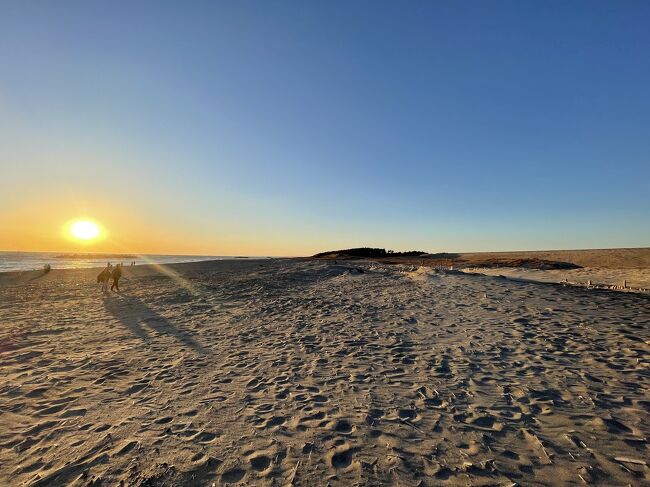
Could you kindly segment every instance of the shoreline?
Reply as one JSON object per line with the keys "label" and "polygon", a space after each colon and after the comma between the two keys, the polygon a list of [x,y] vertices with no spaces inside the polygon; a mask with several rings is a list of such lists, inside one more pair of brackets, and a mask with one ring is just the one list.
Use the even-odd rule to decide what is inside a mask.
{"label": "shoreline", "polygon": [[[423,265],[416,263],[424,259],[409,259],[405,262],[392,260],[356,258],[358,259],[339,259],[341,265],[357,263],[374,263],[389,266],[413,266],[428,269],[438,269],[444,272],[457,272],[469,275],[480,275],[490,277],[507,279],[512,281],[554,285],[604,291],[635,293],[643,295],[650,295],[650,269],[625,268],[621,269],[600,269],[588,268],[566,271],[544,270],[504,267],[472,267],[455,269],[451,266],[437,266],[432,263]],[[322,259],[307,257],[255,257],[247,258],[209,259],[197,261],[156,264],[137,264],[133,266],[124,266],[125,275],[142,276],[159,273],[166,268],[174,272],[186,269],[191,271],[192,266],[200,266],[207,263],[232,262],[236,263],[255,262],[269,262],[283,260],[301,262],[330,262],[336,259]],[[77,274],[89,279],[104,266],[97,267],[52,269],[47,273],[42,270],[20,271],[0,271],[0,286],[15,286],[46,278],[71,277]],[[618,281],[624,280],[634,284],[641,274],[641,286],[628,284],[627,287],[611,282],[603,282],[602,275],[613,272],[619,272]],[[584,273],[588,276],[581,281],[573,280],[563,276],[571,276],[572,273]]]}
{"label": "shoreline", "polygon": [[268,258],[270,256],[245,256],[235,255],[231,256],[213,255],[153,254],[106,254],[98,253],[61,255],[53,252],[0,252],[0,272],[41,271],[46,265],[53,269],[74,269],[95,268],[105,266],[107,262],[116,263],[122,262],[129,267],[131,262],[135,261],[137,265],[197,262],[208,260],[240,260]]}
{"label": "shoreline", "polygon": [[[71,268],[56,269],[54,268],[47,272],[43,270],[7,271],[0,271],[0,287],[5,286],[15,286],[43,279],[67,278],[76,277],[83,277],[87,280],[105,267],[99,266],[97,267]],[[124,265],[123,270],[124,276],[132,276],[143,277],[148,275],[159,274],[167,268],[173,272],[184,270],[185,266],[189,270],[196,266],[202,266],[206,264],[225,262],[243,263],[278,260],[283,258],[233,258],[231,259],[209,259],[197,261],[172,263],[150,264],[137,264],[133,266]]]}

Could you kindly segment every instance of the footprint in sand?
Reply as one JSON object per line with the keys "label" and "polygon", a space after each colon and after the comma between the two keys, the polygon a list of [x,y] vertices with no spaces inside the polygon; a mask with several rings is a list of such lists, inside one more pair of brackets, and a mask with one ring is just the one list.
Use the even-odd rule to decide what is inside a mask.
{"label": "footprint in sand", "polygon": [[59,412],[63,410],[65,407],[64,403],[59,405],[57,405],[45,408],[38,411],[37,410],[37,415],[41,416],[46,415],[54,414]]}
{"label": "footprint in sand", "polygon": [[311,454],[315,449],[315,447],[313,443],[310,443],[308,442],[303,445],[302,452],[304,454]]}
{"label": "footprint in sand", "polygon": [[329,400],[326,396],[319,394],[317,395],[316,395],[311,398],[313,402],[321,404],[326,402]]}
{"label": "footprint in sand", "polygon": [[593,423],[599,427],[604,428],[609,432],[615,434],[628,434],[633,433],[631,429],[616,419],[599,418],[595,418]]}
{"label": "footprint in sand", "polygon": [[434,397],[432,398],[428,398],[423,401],[425,405],[429,408],[438,409],[443,409],[447,407],[448,403],[440,398],[438,397]]}
{"label": "footprint in sand", "polygon": [[115,453],[116,456],[119,456],[124,455],[128,453],[140,444],[139,443],[138,441],[132,440],[134,441],[129,441],[122,445]]}
{"label": "footprint in sand", "polygon": [[195,435],[196,436],[191,437],[191,440],[199,442],[204,444],[213,442],[217,437],[218,435],[214,433],[203,431]]}
{"label": "footprint in sand", "polygon": [[346,420],[338,420],[334,423],[333,428],[335,432],[342,434],[348,434],[352,433],[353,429],[354,429],[352,425]]}
{"label": "footprint in sand", "polygon": [[141,383],[137,383],[128,388],[124,393],[128,395],[133,394],[142,390],[148,386],[150,382],[146,381]]}
{"label": "footprint in sand", "polygon": [[270,403],[264,403],[266,404],[261,404],[255,408],[255,412],[258,414],[263,414],[271,412],[274,408],[274,405]]}
{"label": "footprint in sand", "polygon": [[27,397],[33,398],[34,397],[39,397],[49,390],[49,387],[42,387],[34,389],[26,394],[24,395]]}
{"label": "footprint in sand", "polygon": [[277,427],[283,425],[286,421],[286,417],[280,416],[273,416],[266,421],[262,427],[265,428],[272,428]]}
{"label": "footprint in sand", "polygon": [[271,463],[271,459],[264,455],[258,455],[249,459],[251,466],[254,470],[258,472],[262,472],[266,470],[270,467]]}
{"label": "footprint in sand", "polygon": [[222,473],[221,478],[221,482],[224,484],[231,484],[239,482],[244,476],[246,472],[239,468],[232,468]]}
{"label": "footprint in sand", "polygon": [[477,426],[495,431],[501,431],[505,425],[496,421],[495,418],[488,416],[482,417],[475,419],[470,423]]}
{"label": "footprint in sand", "polygon": [[196,463],[202,463],[207,457],[207,455],[206,454],[202,452],[198,452],[191,457],[191,462]]}
{"label": "footprint in sand", "polygon": [[338,447],[334,450],[329,453],[329,463],[333,468],[337,470],[349,468],[352,463],[353,459],[353,454],[355,449],[346,444],[345,444]]}
{"label": "footprint in sand", "polygon": [[302,422],[322,421],[326,416],[325,412],[321,411],[318,412],[307,416],[306,416],[300,419],[300,422]]}
{"label": "footprint in sand", "polygon": [[275,398],[278,400],[286,399],[289,395],[289,390],[287,389],[285,389],[280,391],[275,395]]}
{"label": "footprint in sand", "polygon": [[75,409],[69,409],[67,410],[62,414],[59,416],[62,418],[76,417],[85,416],[87,410],[83,408],[79,408]]}
{"label": "footprint in sand", "polygon": [[418,412],[412,409],[400,409],[398,413],[398,416],[401,420],[412,421],[410,422],[417,421],[419,418]]}
{"label": "footprint in sand", "polygon": [[368,412],[365,420],[367,424],[372,426],[378,423],[380,419],[384,416],[384,411],[380,409],[370,409]]}
{"label": "footprint in sand", "polygon": [[44,463],[40,460],[36,460],[36,461],[28,465],[22,466],[15,470],[13,474],[25,473],[29,473],[40,470],[44,465]]}

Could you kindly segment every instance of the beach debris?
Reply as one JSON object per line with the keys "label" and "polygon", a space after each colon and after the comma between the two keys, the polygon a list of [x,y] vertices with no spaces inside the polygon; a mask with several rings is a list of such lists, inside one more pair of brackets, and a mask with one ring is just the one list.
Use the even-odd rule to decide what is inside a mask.
{"label": "beach debris", "polygon": [[290,478],[289,483],[289,485],[293,485],[294,480],[298,469],[301,463],[301,460],[298,460]]}
{"label": "beach debris", "polygon": [[410,426],[418,431],[422,433],[424,433],[424,431],[420,428],[415,425],[406,419],[401,417],[398,417],[399,420],[405,424],[409,425]]}
{"label": "beach debris", "polygon": [[572,443],[576,446],[586,449],[587,449],[587,445],[579,438],[575,435],[571,434],[575,432],[572,430],[567,434],[565,434],[565,437]]}
{"label": "beach debris", "polygon": [[646,466],[647,462],[643,460],[626,457],[615,457],[615,460],[619,462],[632,464]]}

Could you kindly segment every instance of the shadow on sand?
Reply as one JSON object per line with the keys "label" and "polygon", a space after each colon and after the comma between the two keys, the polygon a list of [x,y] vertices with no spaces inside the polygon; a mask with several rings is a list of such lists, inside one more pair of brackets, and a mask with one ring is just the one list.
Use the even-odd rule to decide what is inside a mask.
{"label": "shadow on sand", "polygon": [[189,333],[178,329],[172,322],[149,307],[139,299],[137,297],[120,294],[112,294],[104,296],[104,307],[110,314],[116,318],[134,334],[144,341],[149,342],[150,336],[145,327],[160,334],[168,335],[174,338],[197,353],[207,355],[209,352],[195,340],[191,337]]}
{"label": "shadow on sand", "polygon": [[50,272],[42,269],[41,270],[25,271],[16,271],[4,272],[0,273],[0,285],[19,285],[28,283],[34,281],[43,277]]}

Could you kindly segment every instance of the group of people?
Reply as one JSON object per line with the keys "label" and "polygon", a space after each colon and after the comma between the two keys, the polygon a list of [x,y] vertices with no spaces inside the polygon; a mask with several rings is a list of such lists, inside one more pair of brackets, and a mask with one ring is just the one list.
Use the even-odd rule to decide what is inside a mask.
{"label": "group of people", "polygon": [[113,280],[110,290],[119,292],[119,280],[122,275],[122,264],[117,264],[114,266],[109,262],[105,268],[101,272],[97,277],[97,282],[101,283],[103,292],[108,292],[108,284],[111,279]]}

